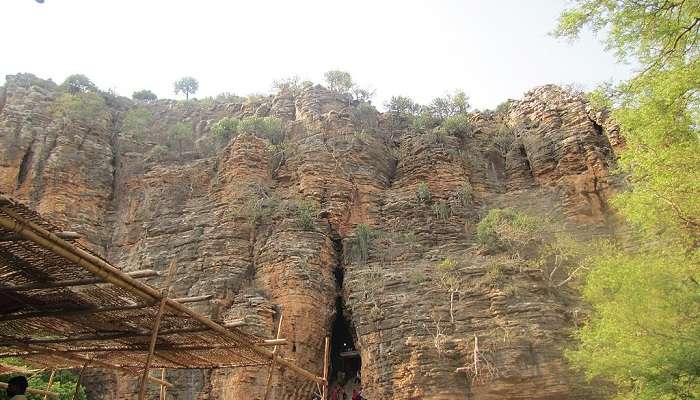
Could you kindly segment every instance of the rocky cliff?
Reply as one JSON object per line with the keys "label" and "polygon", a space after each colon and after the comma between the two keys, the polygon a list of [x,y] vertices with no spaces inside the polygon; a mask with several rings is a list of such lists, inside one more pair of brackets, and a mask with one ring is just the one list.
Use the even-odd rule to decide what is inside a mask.
{"label": "rocky cliff", "polygon": [[[360,109],[352,100],[318,86],[306,86],[303,91],[236,102],[162,100],[144,103],[109,97],[109,117],[99,129],[56,117],[51,109],[60,93],[55,84],[23,74],[9,77],[0,94],[0,191],[21,199],[50,219],[84,235],[87,244],[124,270],[149,269],[164,270],[173,258],[178,264],[174,295],[178,297],[214,294],[212,301],[194,306],[218,320],[245,318],[251,331],[271,337],[280,315],[284,315],[281,334],[291,342],[281,353],[320,375],[325,335],[349,342],[359,352],[364,396],[369,399],[599,399],[599,394],[568,366],[563,356],[580,311],[576,290],[568,285],[555,289],[541,273],[516,259],[482,251],[474,241],[475,224],[491,208],[511,207],[553,220],[560,229],[583,237],[607,232],[610,225],[607,201],[613,184],[610,172],[621,139],[606,114],[592,111],[582,97],[554,86],[539,87],[512,102],[507,112],[471,113],[469,135],[419,134],[393,116]],[[268,370],[252,368],[242,370],[170,371],[167,378],[177,384],[173,399],[262,399]],[[277,116],[286,123],[283,145],[246,133],[223,143],[212,138],[211,127],[220,117]],[[91,396],[102,399],[132,398],[135,380],[101,371],[92,375]],[[314,387],[288,371],[274,374],[273,399],[310,399]],[[141,136],[123,128],[124,114],[137,107],[147,108],[153,117]],[[452,296],[440,285],[439,263],[454,259],[461,289]],[[193,129],[188,142],[168,147],[167,129],[181,121]],[[428,202],[415,194],[428,188]],[[334,369],[343,369],[336,350]],[[350,335],[339,339],[338,329]],[[158,286],[160,277],[148,282]]]}

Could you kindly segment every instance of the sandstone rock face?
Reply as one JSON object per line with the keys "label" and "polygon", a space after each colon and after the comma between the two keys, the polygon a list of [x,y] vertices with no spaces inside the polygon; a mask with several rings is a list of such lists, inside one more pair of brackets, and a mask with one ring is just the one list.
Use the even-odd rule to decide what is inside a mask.
{"label": "sandstone rock face", "polygon": [[[564,230],[575,230],[581,235],[605,231],[609,223],[607,200],[615,183],[609,172],[614,163],[614,149],[622,144],[618,131],[605,114],[591,110],[583,98],[553,86],[539,87],[512,104],[507,114],[484,113],[471,115],[472,133],[461,137],[417,133],[397,128],[376,112],[359,120],[352,100],[317,86],[306,86],[298,96],[287,94],[238,103],[158,101],[141,105],[124,100],[113,108],[109,128],[96,131],[52,117],[51,106],[59,94],[57,86],[29,75],[10,76],[0,96],[0,191],[22,199],[49,218],[85,235],[85,242],[124,270],[165,269],[174,258],[178,266],[173,296],[215,295],[213,301],[193,306],[220,322],[244,317],[251,332],[272,338],[279,317],[283,314],[282,335],[292,343],[280,352],[311,371],[321,374],[324,336],[331,335],[334,319],[343,311],[361,359],[364,396],[369,399],[599,399],[600,395],[566,364],[563,354],[580,307],[575,290],[567,287],[554,291],[540,272],[509,261],[495,273],[493,267],[503,256],[483,253],[475,244],[474,226],[489,208],[511,207],[555,218]],[[167,379],[176,383],[172,399],[263,399],[268,369],[248,368],[239,370],[169,371]],[[276,116],[286,121],[286,149],[282,155],[264,138],[243,134],[224,144],[211,138],[210,128],[220,117]],[[99,371],[92,374],[91,398],[132,399],[136,379]],[[315,388],[289,371],[274,372],[272,399],[310,399]],[[144,138],[122,129],[124,114],[135,107],[146,107],[155,117]],[[441,273],[437,266],[447,258],[458,261],[462,289],[453,297],[440,285]],[[176,151],[168,146],[167,129],[180,121],[192,126],[192,139]],[[371,230],[365,258],[356,228],[361,224]],[[427,185],[431,202],[418,201],[416,191]],[[478,373],[470,369],[477,357]]]}

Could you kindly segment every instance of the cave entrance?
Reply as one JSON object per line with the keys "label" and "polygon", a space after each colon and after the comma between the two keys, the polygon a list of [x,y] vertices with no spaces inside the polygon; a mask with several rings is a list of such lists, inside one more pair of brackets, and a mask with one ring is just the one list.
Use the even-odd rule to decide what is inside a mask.
{"label": "cave entrance", "polygon": [[[344,389],[348,399],[352,393],[353,389],[360,389],[360,377],[361,361],[360,354],[355,345],[350,322],[344,317],[342,302],[340,296],[336,300],[336,316],[332,327],[331,346],[331,364],[329,382],[332,391],[334,387],[339,386]],[[342,395],[337,398],[342,399]]]}

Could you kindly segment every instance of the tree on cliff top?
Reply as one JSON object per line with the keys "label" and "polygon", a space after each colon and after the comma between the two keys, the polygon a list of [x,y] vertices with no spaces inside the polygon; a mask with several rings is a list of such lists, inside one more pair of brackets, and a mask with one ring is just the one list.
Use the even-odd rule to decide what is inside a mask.
{"label": "tree on cliff top", "polygon": [[197,92],[198,88],[198,82],[195,78],[191,77],[184,77],[174,82],[174,90],[176,95],[181,92],[186,95],[186,100],[189,100],[189,95]]}
{"label": "tree on cliff top", "polygon": [[152,91],[145,89],[143,90],[133,92],[132,97],[135,100],[137,100],[152,101],[157,99],[157,96]]}
{"label": "tree on cliff top", "polygon": [[607,44],[621,60],[636,59],[642,68],[633,78],[615,87],[604,87],[591,96],[594,102],[612,109],[613,118],[619,124],[626,143],[619,155],[621,168],[629,178],[628,190],[613,199],[613,205],[635,228],[640,241],[633,251],[613,248],[599,254],[582,292],[593,308],[590,320],[578,333],[581,345],[568,356],[591,377],[600,377],[616,383],[621,399],[700,399],[700,244],[700,45],[700,0],[578,0],[577,5],[562,14],[555,35],[574,39],[585,26],[606,34]]}
{"label": "tree on cliff top", "polygon": [[92,92],[96,92],[99,90],[94,83],[88,78],[84,75],[80,74],[75,74],[68,76],[60,86],[60,88],[69,93],[74,95],[80,93]]}
{"label": "tree on cliff top", "polygon": [[324,77],[325,81],[328,86],[329,90],[334,91],[340,93],[349,93],[352,88],[353,88],[354,84],[353,80],[351,76],[348,72],[337,70],[332,70],[325,72]]}
{"label": "tree on cliff top", "polygon": [[355,83],[348,72],[337,70],[332,70],[325,73],[324,77],[329,90],[343,94],[351,94],[355,100],[362,102],[368,102],[375,94],[374,90],[362,88]]}

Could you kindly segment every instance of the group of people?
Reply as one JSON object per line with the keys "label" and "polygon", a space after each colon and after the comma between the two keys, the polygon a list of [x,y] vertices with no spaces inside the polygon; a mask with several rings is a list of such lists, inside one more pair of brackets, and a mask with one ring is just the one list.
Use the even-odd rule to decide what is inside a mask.
{"label": "group of people", "polygon": [[25,376],[15,376],[7,382],[6,394],[9,400],[27,400],[25,394],[28,387],[28,382]]}

